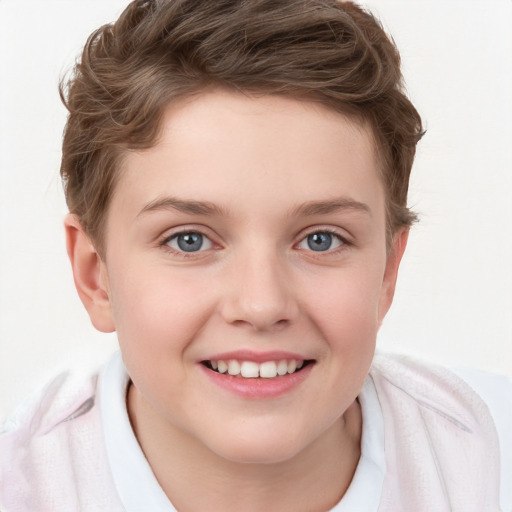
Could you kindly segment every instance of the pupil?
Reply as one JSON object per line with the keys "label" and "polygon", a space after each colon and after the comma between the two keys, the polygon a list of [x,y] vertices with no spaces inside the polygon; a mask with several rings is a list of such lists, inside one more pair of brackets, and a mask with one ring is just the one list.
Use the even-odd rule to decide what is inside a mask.
{"label": "pupil", "polygon": [[324,251],[328,250],[331,246],[332,242],[332,235],[328,233],[315,233],[307,236],[307,242],[310,249],[314,251]]}
{"label": "pupil", "polygon": [[202,248],[203,240],[203,236],[198,233],[188,233],[184,234],[178,235],[177,242],[180,249],[186,252],[192,252],[197,251]]}

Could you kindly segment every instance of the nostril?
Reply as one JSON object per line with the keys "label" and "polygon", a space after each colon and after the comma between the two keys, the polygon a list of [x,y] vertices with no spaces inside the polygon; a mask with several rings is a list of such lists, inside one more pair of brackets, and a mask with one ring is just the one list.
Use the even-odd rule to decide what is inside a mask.
{"label": "nostril", "polygon": [[230,321],[230,324],[234,326],[243,327],[245,326],[256,331],[269,331],[280,330],[284,328],[290,324],[290,320],[286,319],[282,319],[272,322],[259,321],[255,318],[248,320],[238,319]]}
{"label": "nostril", "polygon": [[286,319],[280,319],[273,325],[274,329],[279,330],[286,327],[290,324],[290,320]]}

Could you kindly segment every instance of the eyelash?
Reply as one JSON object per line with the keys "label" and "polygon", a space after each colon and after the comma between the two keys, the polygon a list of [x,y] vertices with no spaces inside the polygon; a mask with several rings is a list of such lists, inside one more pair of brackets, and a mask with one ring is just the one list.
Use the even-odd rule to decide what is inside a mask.
{"label": "eyelash", "polygon": [[340,242],[339,246],[333,249],[328,249],[324,251],[315,251],[312,249],[304,249],[305,252],[309,253],[309,256],[318,257],[323,257],[335,255],[342,251],[346,250],[354,244],[345,237],[340,234],[340,233],[333,229],[319,227],[301,234],[300,241],[294,246],[296,247],[300,244],[307,242],[308,237],[312,235],[319,234],[326,234],[330,235],[335,239],[336,239]]}
{"label": "eyelash", "polygon": [[[216,245],[209,236],[199,229],[188,228],[180,230],[164,237],[161,241],[158,242],[158,246],[171,254],[184,258],[197,257],[202,253],[206,252]],[[294,248],[298,248],[299,244],[306,242],[309,236],[317,234],[327,234],[340,241],[340,246],[333,249],[328,249],[324,251],[315,251],[312,249],[299,249],[310,254],[310,256],[319,257],[336,254],[341,251],[345,250],[349,247],[353,245],[349,240],[333,229],[325,228],[318,228],[302,233],[299,242],[294,245]],[[199,235],[210,242],[211,246],[206,249],[189,252],[175,249],[168,244],[180,235],[193,234]]]}
{"label": "eyelash", "polygon": [[176,249],[170,246],[169,243],[181,235],[199,235],[210,242],[211,246],[215,246],[215,243],[211,239],[211,237],[207,235],[199,229],[193,229],[182,229],[169,235],[165,236],[162,240],[158,242],[158,246],[167,252],[175,256],[185,258],[196,257],[210,249],[210,247],[205,250],[193,251],[189,252]]}

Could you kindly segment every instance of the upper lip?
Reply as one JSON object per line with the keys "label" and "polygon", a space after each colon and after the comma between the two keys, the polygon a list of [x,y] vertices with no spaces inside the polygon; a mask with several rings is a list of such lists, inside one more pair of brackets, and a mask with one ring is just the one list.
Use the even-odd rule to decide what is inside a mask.
{"label": "upper lip", "polygon": [[291,360],[304,361],[311,358],[306,357],[303,355],[286,351],[274,351],[258,352],[250,350],[238,350],[236,351],[232,351],[213,354],[212,355],[202,359],[197,362],[208,361],[217,361],[221,360],[226,361],[232,360],[245,361],[250,361],[258,363],[263,363],[268,361]]}

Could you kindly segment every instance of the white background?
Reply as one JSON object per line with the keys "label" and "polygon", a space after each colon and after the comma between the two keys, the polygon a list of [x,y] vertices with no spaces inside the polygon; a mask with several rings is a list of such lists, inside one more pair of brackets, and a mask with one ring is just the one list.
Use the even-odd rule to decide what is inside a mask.
{"label": "white background", "polygon": [[[470,365],[512,374],[512,0],[374,0],[367,3],[392,34],[401,52],[408,91],[424,119],[428,131],[419,148],[411,185],[410,203],[421,216],[421,223],[413,228],[393,307],[382,328],[379,343],[381,348],[417,354],[449,364]],[[4,416],[24,395],[62,369],[78,364],[92,366],[99,364],[116,348],[115,336],[95,333],[75,292],[64,246],[62,219],[66,211],[59,177],[60,141],[66,115],[57,93],[58,78],[70,67],[90,31],[116,17],[127,2],[123,0],[0,0],[0,417]]]}

